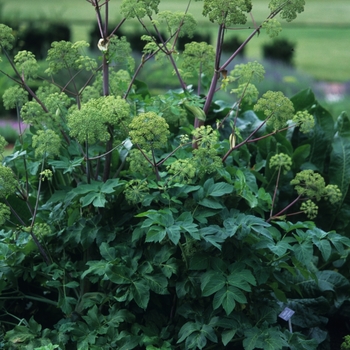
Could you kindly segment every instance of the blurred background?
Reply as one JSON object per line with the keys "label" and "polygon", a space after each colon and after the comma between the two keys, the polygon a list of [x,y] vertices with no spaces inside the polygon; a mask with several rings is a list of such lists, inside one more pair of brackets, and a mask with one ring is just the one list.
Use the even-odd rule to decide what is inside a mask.
{"label": "blurred background", "polygon": [[[271,40],[263,31],[248,44],[233,64],[249,61],[257,60],[264,65],[267,73],[265,81],[259,87],[259,91],[276,90],[283,91],[289,98],[302,89],[311,87],[322,104],[331,112],[335,119],[343,110],[350,112],[350,0],[306,0],[305,11],[290,23],[281,20],[283,30],[276,40]],[[90,55],[98,55],[97,44],[99,37],[96,25],[95,10],[86,0],[0,0],[0,22],[12,27],[18,39],[13,53],[19,50],[31,50],[40,62],[45,57],[52,41],[65,40],[85,40],[91,43]],[[192,1],[189,12],[193,14],[199,24],[194,39],[185,39],[178,43],[178,51],[182,50],[185,43],[193,40],[210,42],[215,45],[217,27],[202,16],[203,1]],[[141,78],[152,76],[157,85],[151,88],[155,93],[178,87],[177,80],[171,76],[172,67],[160,67],[155,61],[143,68]],[[251,32],[254,25],[249,15],[247,25],[226,32],[224,55],[228,57],[245,39]],[[139,63],[143,43],[139,38],[143,33],[139,24],[135,21],[128,21],[123,26],[119,36],[126,36],[135,53],[136,64]],[[7,138],[16,138],[18,126],[12,121],[10,113],[5,110],[1,99],[0,104],[0,133]],[[260,23],[269,15],[268,0],[253,1],[253,15],[256,23]],[[160,10],[185,11],[188,0],[161,0]],[[119,11],[121,1],[110,0],[109,6],[110,14],[110,27],[114,28],[122,18]],[[0,78],[0,97],[11,84],[8,78],[1,73]],[[10,68],[4,60],[0,64],[0,70],[10,74]],[[169,69],[168,79],[164,79],[164,69]],[[42,62],[42,68],[44,72],[46,63]]]}

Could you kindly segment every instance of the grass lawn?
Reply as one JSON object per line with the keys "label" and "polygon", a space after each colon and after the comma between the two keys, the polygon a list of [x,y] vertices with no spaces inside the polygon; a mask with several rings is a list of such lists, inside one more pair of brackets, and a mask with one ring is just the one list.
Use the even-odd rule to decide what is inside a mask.
{"label": "grass lawn", "polygon": [[[305,12],[299,15],[297,19],[291,23],[282,22],[284,29],[280,36],[290,39],[296,43],[295,61],[297,68],[311,75],[317,79],[331,81],[350,81],[350,47],[349,43],[350,33],[350,24],[349,20],[350,8],[350,0],[306,0]],[[59,19],[72,25],[73,40],[88,40],[88,33],[95,21],[95,12],[92,6],[82,0],[62,0],[58,1],[48,0],[2,0],[0,11],[2,18],[30,18],[35,19],[46,18]],[[270,39],[262,33],[248,45],[246,52],[249,58],[261,58],[261,46]],[[253,5],[253,16],[258,23],[264,19],[269,13],[267,0],[254,0]],[[179,11],[186,8],[187,0],[163,0],[159,10]],[[202,23],[203,19],[202,12],[203,2],[196,2],[192,0],[190,12],[194,14],[199,23],[199,28],[203,28]],[[121,1],[110,0],[111,22],[120,20],[119,9]],[[211,33],[215,39],[216,26],[206,23],[204,28]],[[235,31],[235,35],[245,38],[250,33],[249,29]],[[248,26],[252,26],[249,18]]]}

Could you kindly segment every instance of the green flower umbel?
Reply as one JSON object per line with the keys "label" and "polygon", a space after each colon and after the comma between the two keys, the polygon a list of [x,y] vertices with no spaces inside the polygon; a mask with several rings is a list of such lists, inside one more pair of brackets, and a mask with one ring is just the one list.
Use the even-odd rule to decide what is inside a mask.
{"label": "green flower umbel", "polygon": [[146,113],[142,113],[133,119],[129,126],[130,130],[129,134],[133,143],[139,145],[139,147],[147,151],[163,148],[167,144],[169,132],[168,130],[169,126],[166,122],[164,118],[158,115],[154,112],[148,112]]}

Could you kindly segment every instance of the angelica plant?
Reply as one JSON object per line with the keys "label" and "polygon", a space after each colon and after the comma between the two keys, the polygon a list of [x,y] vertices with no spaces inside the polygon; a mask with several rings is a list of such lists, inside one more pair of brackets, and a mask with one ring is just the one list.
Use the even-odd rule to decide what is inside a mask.
{"label": "angelica plant", "polygon": [[[14,72],[9,77],[14,85],[3,95],[6,108],[15,108],[20,118],[30,125],[14,146],[13,153],[2,158],[0,169],[0,242],[1,308],[6,319],[4,324],[5,340],[10,346],[41,348],[52,342],[52,348],[91,348],[150,349],[261,348],[268,344],[273,348],[296,348],[304,342],[312,349],[322,345],[321,337],[309,338],[325,331],[325,312],[314,308],[314,319],[320,316],[319,331],[313,332],[301,323],[294,333],[275,320],[283,305],[291,301],[301,319],[309,315],[304,302],[307,297],[316,305],[326,297],[334,314],[348,295],[333,305],[329,293],[345,292],[349,238],[334,232],[338,227],[345,234],[350,224],[348,218],[348,135],[345,127],[349,122],[345,116],[334,126],[331,118],[307,90],[289,100],[282,92],[269,91],[261,96],[257,87],[266,73],[259,62],[230,65],[243,47],[263,30],[273,37],[280,32],[279,14],[289,22],[304,8],[301,0],[270,1],[270,14],[259,24],[254,18],[254,0],[203,0],[203,13],[217,32],[215,43],[188,43],[182,53],[177,48],[178,38],[195,34],[195,19],[190,13],[192,1],[180,12],[160,11],[160,0],[126,0],[121,2],[122,20],[116,21],[109,16],[111,1],[87,0],[92,14],[96,15],[100,36],[94,46],[100,50],[99,57],[91,56],[87,42],[55,42],[49,51],[46,63],[47,70],[39,76],[37,68],[41,65],[30,52],[22,51],[12,58],[10,52],[14,36],[7,26],[0,26],[0,46]],[[155,58],[169,64],[177,77],[179,88],[164,93],[149,89],[146,81],[140,81],[139,72]],[[127,38],[115,35],[130,19],[143,30],[144,50],[133,56]],[[242,46],[223,61],[222,45],[228,32],[239,28],[250,31]],[[231,93],[226,101],[215,99],[220,88]],[[332,291],[322,289],[318,281],[333,280]],[[335,224],[324,223],[325,212],[334,219]],[[190,74],[197,79],[197,86],[188,85]],[[42,327],[43,313],[50,314],[50,320]],[[5,142],[0,136],[0,153],[4,152]],[[325,153],[317,148],[325,143]],[[16,327],[17,320],[27,320]],[[249,29],[248,18],[254,23]]]}

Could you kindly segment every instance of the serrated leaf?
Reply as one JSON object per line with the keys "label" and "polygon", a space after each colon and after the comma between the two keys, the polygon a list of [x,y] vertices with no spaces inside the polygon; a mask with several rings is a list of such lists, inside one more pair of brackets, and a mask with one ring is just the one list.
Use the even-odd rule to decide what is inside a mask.
{"label": "serrated leaf", "polygon": [[147,281],[151,290],[158,294],[168,294],[167,288],[168,284],[168,281],[166,277],[162,274],[156,274],[152,275],[146,274],[147,275],[143,275],[144,280]]}
{"label": "serrated leaf", "polygon": [[220,209],[224,208],[223,205],[218,202],[215,199],[205,198],[201,200],[197,203],[205,207],[213,209]]}
{"label": "serrated leaf", "polygon": [[350,287],[350,283],[348,279],[339,273],[335,271],[325,270],[327,271],[318,271],[316,274],[318,285],[321,291],[331,291],[335,292],[338,291],[343,288],[346,289]]}
{"label": "serrated leaf", "polygon": [[166,228],[166,232],[168,237],[173,243],[175,245],[177,245],[181,237],[180,231],[180,227],[176,225],[169,226],[171,227]]}
{"label": "serrated leaf", "polygon": [[61,309],[66,315],[70,315],[71,314],[73,309],[72,305],[74,305],[78,302],[77,301],[75,298],[64,296],[66,297],[63,297],[59,300],[58,305]]}
{"label": "serrated leaf", "polygon": [[196,332],[200,330],[200,326],[198,323],[192,322],[186,322],[181,328],[178,335],[179,339],[178,339],[177,343],[180,343],[186,339],[194,332]]}
{"label": "serrated leaf", "polygon": [[204,296],[208,296],[213,294],[223,288],[226,283],[226,277],[222,275],[221,275],[214,271],[210,271],[202,276],[201,281],[201,285],[202,295]]}
{"label": "serrated leaf", "polygon": [[216,183],[210,186],[207,191],[207,196],[218,197],[223,196],[223,195],[232,193],[234,188],[233,186],[227,183],[221,182],[217,183]]}
{"label": "serrated leaf", "polygon": [[207,254],[202,254],[198,253],[189,258],[189,268],[192,270],[205,270],[208,268],[209,264],[210,258]]}
{"label": "serrated leaf", "polygon": [[350,136],[344,137],[337,135],[333,138],[332,147],[332,151],[330,157],[329,170],[329,174],[330,182],[338,186],[342,194],[342,199],[344,199],[349,188],[350,180]]}
{"label": "serrated leaf", "polygon": [[201,333],[204,334],[205,337],[211,341],[215,343],[217,342],[217,337],[214,330],[212,326],[205,324],[204,324],[201,329]]}
{"label": "serrated leaf", "polygon": [[95,261],[91,260],[93,261],[89,261],[88,260],[87,265],[91,266],[85,271],[84,271],[81,277],[81,278],[85,278],[87,275],[91,273],[101,276],[105,274],[106,268],[108,264],[106,261],[100,260]]}
{"label": "serrated leaf", "polygon": [[107,261],[113,261],[116,257],[116,251],[114,247],[109,247],[108,243],[104,242],[102,242],[99,249],[100,251],[101,256]]}
{"label": "serrated leaf", "polygon": [[137,282],[133,282],[131,286],[131,290],[134,300],[139,307],[143,309],[146,309],[149,301],[150,295],[149,287],[146,283],[145,281],[135,281]]}
{"label": "serrated leaf", "polygon": [[118,265],[108,265],[105,272],[110,281],[117,284],[128,284],[132,283],[132,281],[131,277],[133,273],[131,269],[127,268],[126,266]]}
{"label": "serrated leaf", "polygon": [[232,340],[235,335],[237,330],[235,329],[231,329],[229,330],[225,330],[221,333],[222,341],[223,345],[225,346]]}
{"label": "serrated leaf", "polygon": [[289,243],[289,240],[285,239],[282,240],[277,242],[276,244],[270,243],[267,246],[271,251],[279,257],[280,257],[286,253],[287,251],[292,249],[292,247]]}
{"label": "serrated leaf", "polygon": [[249,292],[250,290],[251,292],[251,286],[249,285],[256,285],[256,281],[255,278],[250,270],[244,268],[244,266],[240,263],[235,263],[230,266],[230,274],[227,278],[228,283],[231,285]]}
{"label": "serrated leaf", "polygon": [[304,241],[299,244],[293,245],[293,249],[296,259],[303,264],[307,266],[311,263],[313,256],[313,246],[311,240],[306,240],[308,241]]}
{"label": "serrated leaf", "polygon": [[152,226],[147,232],[145,241],[148,242],[161,242],[165,237],[167,233],[166,229],[162,227],[154,226]]}
{"label": "serrated leaf", "polygon": [[251,328],[244,331],[245,338],[243,341],[243,345],[245,350],[253,350],[259,348],[263,348],[263,345],[260,339],[259,339],[262,333],[260,329],[256,327]]}
{"label": "serrated leaf", "polygon": [[[99,200],[98,197],[99,194],[93,191],[92,191],[85,196],[80,198],[80,201],[82,205],[82,207],[85,207],[89,205],[95,201],[97,199],[96,203],[97,205],[94,204],[94,206],[98,207],[101,202],[102,205],[101,198]],[[103,194],[102,196],[104,197]],[[102,206],[103,208],[103,205]]]}
{"label": "serrated leaf", "polygon": [[[237,288],[230,286],[226,286],[220,290],[214,295],[213,302],[213,306],[214,310],[222,306],[226,313],[226,315],[230,315],[234,309],[236,304],[236,300],[243,303],[246,303],[246,297],[245,299],[244,295],[242,299],[242,294]],[[236,299],[238,298],[239,300]]]}
{"label": "serrated leaf", "polygon": [[123,184],[121,183],[119,183],[119,179],[117,178],[113,179],[109,179],[105,182],[102,184],[101,188],[101,192],[104,193],[110,194],[115,192],[115,188],[119,186],[123,186]]}
{"label": "serrated leaf", "polygon": [[324,260],[324,261],[328,261],[329,257],[330,257],[332,252],[332,248],[330,243],[328,240],[324,239],[321,240],[315,243],[316,247],[317,246],[321,253]]}
{"label": "serrated leaf", "polygon": [[73,281],[66,283],[64,286],[67,288],[76,288],[80,286],[80,285],[79,283],[75,281]]}

